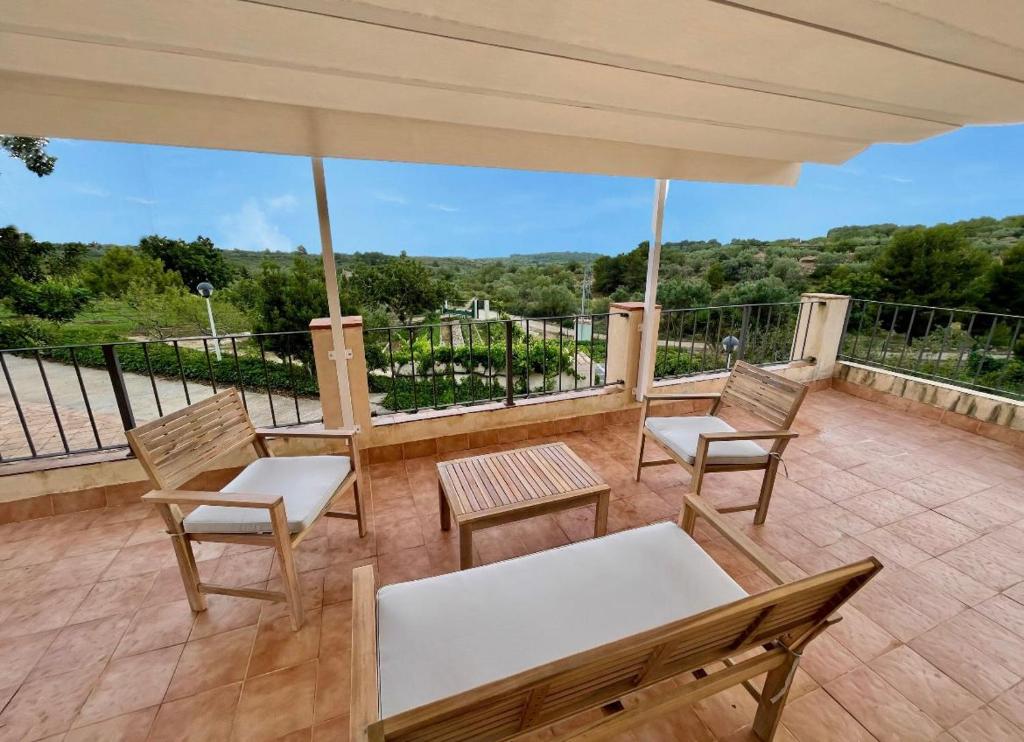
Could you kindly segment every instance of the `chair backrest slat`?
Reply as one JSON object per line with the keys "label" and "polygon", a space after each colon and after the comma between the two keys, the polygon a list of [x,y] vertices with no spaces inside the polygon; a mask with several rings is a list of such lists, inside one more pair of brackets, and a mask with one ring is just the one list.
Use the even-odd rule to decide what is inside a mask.
{"label": "chair backrest slat", "polygon": [[672,676],[680,675],[769,643],[793,644],[816,629],[882,567],[875,559],[869,559],[774,588],[688,618],[557,661],[455,696],[382,720],[381,726],[385,740],[417,742],[502,739],[535,729],[584,710],[595,707]]}
{"label": "chair backrest slat", "polygon": [[743,409],[768,422],[775,429],[788,428],[794,419],[807,391],[806,385],[800,383],[741,361],[737,361],[734,365],[731,373],[721,394],[721,404],[734,406]]}
{"label": "chair backrest slat", "polygon": [[176,489],[209,468],[215,460],[254,441],[255,431],[237,390],[230,388],[194,404],[127,432],[127,436],[133,451],[149,475],[154,486],[165,489]]}

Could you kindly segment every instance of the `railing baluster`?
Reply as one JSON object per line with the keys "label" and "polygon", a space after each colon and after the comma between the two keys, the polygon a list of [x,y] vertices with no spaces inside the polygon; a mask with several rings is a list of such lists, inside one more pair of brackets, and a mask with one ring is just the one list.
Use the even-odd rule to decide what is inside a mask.
{"label": "railing baluster", "polygon": [[514,405],[514,379],[513,356],[513,320],[505,320],[505,364],[506,368],[505,377],[505,404],[510,407]]}
{"label": "railing baluster", "polygon": [[247,398],[245,392],[245,387],[242,376],[237,346],[236,338],[232,335],[231,341],[236,377],[238,385],[238,389],[241,395],[244,409],[248,412]]}
{"label": "railing baluster", "polygon": [[526,398],[530,398],[530,374],[532,367],[530,348],[530,339],[529,318],[525,318],[525,358],[526,362],[524,371],[525,393]]}
{"label": "railing baluster", "polygon": [[[968,347],[974,344],[972,333],[977,314],[972,314],[966,332],[968,343]],[[957,344],[961,347],[958,354],[957,362],[953,372],[954,376],[959,373],[966,348],[965,348],[962,341]]]}
{"label": "railing baluster", "polygon": [[163,411],[161,402],[151,363],[149,351],[149,341],[144,341],[139,344],[142,346],[143,354],[151,387],[154,397],[155,402],[157,407],[158,417],[163,417]]}
{"label": "railing baluster", "polygon": [[1018,319],[1016,323],[1012,338],[1008,346],[1006,356],[1004,360],[1004,366],[999,378],[998,385],[1000,388],[1004,384],[1006,376],[1010,368],[1010,364],[1018,339],[1022,320]]}
{"label": "railing baluster", "polygon": [[971,382],[972,386],[976,386],[978,377],[988,361],[988,353],[990,349],[995,330],[998,323],[998,318],[993,318],[992,325],[988,334],[985,346],[978,363],[977,363],[974,375]]}
{"label": "railing baluster", "polygon": [[[430,369],[431,371],[431,382],[432,406],[436,408],[438,406],[437,399],[436,366],[435,350],[434,331],[434,327],[432,324],[429,328]],[[440,333],[440,325],[438,327]]]}
{"label": "railing baluster", "polygon": [[400,411],[399,398],[397,388],[397,372],[395,367],[392,337],[392,331],[389,327],[387,330],[387,344],[389,359],[389,366],[391,378],[392,394],[392,399],[397,408],[393,411]]}
{"label": "railing baluster", "polygon": [[866,359],[870,364],[871,360],[871,355],[874,345],[876,334],[881,318],[882,308],[882,304],[879,302],[877,313],[872,328],[872,332],[867,351]]}
{"label": "railing baluster", "polygon": [[277,421],[275,409],[269,374],[262,337],[258,336],[256,337],[261,359],[262,366],[264,374],[267,395],[273,427],[277,427]]}
{"label": "railing baluster", "polygon": [[203,337],[203,344],[205,357],[207,364],[209,376],[213,393],[217,394],[217,388],[212,363],[210,356],[210,352],[207,339]]}
{"label": "railing baluster", "polygon": [[36,350],[34,355],[43,384],[46,395],[58,432],[65,454],[70,452],[68,443],[61,419],[54,400],[51,388],[49,384],[47,375],[43,366],[40,352]]}
{"label": "railing baluster", "polygon": [[86,410],[89,422],[97,448],[102,448],[102,444],[83,378],[77,357],[75,347],[70,347],[70,354],[72,362],[80,389],[84,406]]}
{"label": "railing baluster", "polygon": [[[409,327],[409,334],[410,368],[411,378],[411,385],[413,393],[413,413],[418,412],[419,406],[419,398],[417,380],[416,376],[415,339],[415,328]],[[470,347],[472,358],[472,344]],[[472,343],[472,334],[469,341]]]}
{"label": "railing baluster", "polygon": [[[290,385],[292,389],[292,393],[294,404],[297,424],[302,424],[301,415],[295,380],[294,373],[292,354],[286,351],[286,363]],[[290,338],[288,344],[290,347]]]}
{"label": "railing baluster", "polygon": [[919,372],[924,352],[928,345],[932,326],[935,316],[935,310],[930,310],[921,346],[917,358],[914,363],[914,371]]}
{"label": "railing baluster", "polygon": [[113,392],[121,419],[124,431],[133,429],[136,425],[132,408],[115,346],[111,344],[104,344],[102,350],[106,367],[111,383]]}
{"label": "railing baluster", "polygon": [[903,363],[907,347],[911,344],[913,327],[916,319],[917,310],[915,306],[912,311],[911,316],[905,336],[903,348],[902,347],[897,365],[899,368],[903,368]]}
{"label": "railing baluster", "polygon": [[10,391],[15,408],[32,457],[36,457],[38,454],[18,396],[7,365],[4,353],[0,352],[0,362],[6,382]]}
{"label": "railing baluster", "polygon": [[563,366],[564,340],[564,328],[561,322],[559,322],[558,329],[559,335],[558,358],[558,391],[561,392],[563,384],[562,377],[564,371]]}
{"label": "railing baluster", "polygon": [[186,405],[190,405],[191,403],[190,395],[184,371],[178,340],[173,340],[172,342],[177,361],[180,376],[186,400]]}
{"label": "railing baluster", "polygon": [[[449,367],[450,369],[452,385],[452,404],[458,404],[458,396],[457,392],[458,388],[456,377],[455,362],[454,329],[455,322],[449,325],[449,337],[450,359]],[[461,327],[461,322],[459,326]]]}

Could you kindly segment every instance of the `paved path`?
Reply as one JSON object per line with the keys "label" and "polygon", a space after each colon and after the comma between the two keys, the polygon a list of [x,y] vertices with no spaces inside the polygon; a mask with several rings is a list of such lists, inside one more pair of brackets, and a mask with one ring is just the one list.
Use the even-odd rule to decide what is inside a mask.
{"label": "paved path", "polygon": [[[95,449],[97,434],[103,446],[125,444],[125,439],[111,384],[105,369],[83,368],[81,386],[72,366],[46,361],[42,364],[53,395],[56,410],[70,449]],[[35,360],[7,354],[5,359],[37,453],[58,453],[64,450],[59,429]],[[145,422],[186,406],[186,395],[180,380],[156,378],[155,383],[160,402],[159,410],[149,376],[125,372],[125,383],[137,423]],[[0,454],[4,459],[28,456],[30,452],[8,385],[0,377]],[[246,400],[250,415],[257,426],[272,425],[271,403],[266,392],[246,391]],[[280,425],[297,424],[296,402],[290,395],[273,394],[273,410]],[[300,397],[297,402],[302,423],[319,420],[322,415],[319,400]],[[212,395],[211,385],[191,381],[187,383],[189,401],[195,402]],[[95,420],[96,432],[92,427],[82,389],[83,384]]]}

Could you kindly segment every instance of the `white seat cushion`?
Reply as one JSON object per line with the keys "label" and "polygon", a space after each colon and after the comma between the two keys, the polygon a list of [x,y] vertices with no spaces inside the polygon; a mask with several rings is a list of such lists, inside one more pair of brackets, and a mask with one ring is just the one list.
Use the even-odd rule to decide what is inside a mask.
{"label": "white seat cushion", "polygon": [[[220,491],[255,494],[282,495],[289,528],[292,533],[302,530],[311,524],[351,470],[350,458],[345,456],[297,456],[259,458],[250,464]],[[229,507],[201,505],[184,518],[183,525],[186,533],[270,533],[272,530],[268,508]]]}
{"label": "white seat cushion", "polygon": [[382,587],[378,593],[380,711],[386,717],[579,652],[742,598],[747,594],[681,529],[672,523],[660,523],[513,559],[427,579]]}
{"label": "white seat cushion", "polygon": [[[648,417],[645,422],[645,427],[654,433],[661,442],[675,453],[691,464],[695,462],[698,438],[701,433],[735,432],[734,428],[721,418],[714,416],[684,416],[682,417]],[[752,440],[711,442],[708,451],[708,463],[719,464],[742,464],[765,463],[768,459],[768,452]]]}

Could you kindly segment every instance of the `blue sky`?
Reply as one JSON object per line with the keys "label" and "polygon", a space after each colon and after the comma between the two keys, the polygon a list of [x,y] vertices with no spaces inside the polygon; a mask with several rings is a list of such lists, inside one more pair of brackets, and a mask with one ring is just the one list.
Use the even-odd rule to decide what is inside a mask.
{"label": "blue sky", "polygon": [[[306,158],[148,146],[63,140],[50,143],[59,160],[54,175],[41,179],[29,173],[17,162],[0,156],[0,223],[13,223],[41,240],[134,243],[144,234],[156,233],[188,239],[204,233],[222,247],[292,251],[299,243],[318,253],[319,242],[309,163]],[[649,237],[651,181],[637,179],[331,159],[326,166],[336,250],[482,257],[554,250],[618,253]],[[1024,125],[967,129],[913,145],[877,145],[841,167],[807,165],[796,188],[672,182],[666,216],[666,240],[813,237],[834,226],[886,222],[928,224],[986,215],[999,217],[1024,212]]]}

